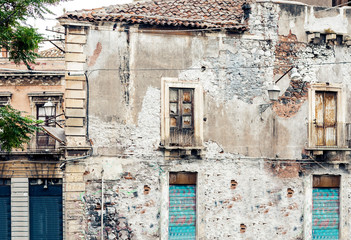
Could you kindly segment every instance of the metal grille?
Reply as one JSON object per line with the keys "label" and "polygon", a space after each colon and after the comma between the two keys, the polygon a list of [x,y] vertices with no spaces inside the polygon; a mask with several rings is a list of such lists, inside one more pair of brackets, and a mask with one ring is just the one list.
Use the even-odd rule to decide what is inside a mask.
{"label": "metal grille", "polygon": [[313,188],[313,209],[312,214],[313,218],[312,233],[312,239],[327,239],[331,240],[335,239],[339,239],[339,188]]}
{"label": "metal grille", "polygon": [[169,240],[185,240],[196,239],[196,185],[170,185],[169,192],[170,201],[169,208]]}

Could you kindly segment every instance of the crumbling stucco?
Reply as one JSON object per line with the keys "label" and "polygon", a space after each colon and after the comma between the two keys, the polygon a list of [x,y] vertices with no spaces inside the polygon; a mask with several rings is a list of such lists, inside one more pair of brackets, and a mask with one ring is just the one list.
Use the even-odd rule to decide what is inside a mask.
{"label": "crumbling stucco", "polygon": [[[85,188],[80,197],[86,219],[84,235],[90,239],[101,239],[101,230],[105,239],[167,239],[168,229],[169,184],[168,172],[197,172],[197,232],[199,239],[311,239],[312,174],[329,174],[342,175],[341,216],[344,220],[351,208],[349,204],[349,190],[344,187],[351,185],[349,174],[346,165],[342,167],[328,163],[316,163],[314,156],[305,149],[308,144],[309,88],[313,82],[341,83],[345,93],[350,92],[349,78],[351,70],[347,65],[333,63],[351,61],[350,47],[328,43],[315,45],[307,42],[306,29],[298,25],[311,15],[310,8],[301,4],[282,7],[279,3],[263,2],[252,4],[252,13],[248,21],[250,28],[249,32],[242,34],[219,32],[186,32],[182,34],[142,32],[142,26],[130,26],[123,31],[116,32],[95,30],[89,32],[85,49],[87,56],[95,57],[95,63],[88,68],[90,85],[89,131],[93,144],[93,156],[86,159]],[[176,78],[182,81],[200,83],[204,90],[203,147],[199,156],[169,156],[160,148],[161,114],[161,78]],[[279,78],[293,65],[297,67],[302,79],[292,80],[288,74],[277,83],[282,90],[278,102],[272,103],[266,94],[267,86]],[[341,237],[350,236],[350,221],[340,223]],[[104,211],[104,229],[101,229],[101,215]],[[96,51],[97,43],[101,43],[100,51]],[[350,113],[344,120],[350,122]],[[101,198],[102,191],[104,199],[103,208]],[[349,155],[343,154],[344,159],[348,159]],[[298,20],[290,21],[291,16]]]}

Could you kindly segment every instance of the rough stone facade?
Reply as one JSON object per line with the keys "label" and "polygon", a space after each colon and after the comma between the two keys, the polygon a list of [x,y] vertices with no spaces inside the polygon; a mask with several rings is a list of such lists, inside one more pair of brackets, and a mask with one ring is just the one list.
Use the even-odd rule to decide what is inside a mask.
{"label": "rough stone facade", "polygon": [[[347,135],[344,125],[350,122],[349,106],[351,50],[347,43],[351,20],[348,7],[339,9],[330,16],[348,24],[340,30],[340,25],[326,24],[323,32],[315,23],[315,18],[324,19],[330,17],[326,11],[319,17],[317,8],[296,3],[259,1],[251,4],[252,12],[248,21],[250,30],[244,33],[183,31],[168,31],[156,28],[151,30],[143,25],[62,21],[68,30],[66,38],[74,41],[69,32],[80,24],[85,30],[80,32],[83,41],[78,40],[73,44],[81,45],[80,54],[86,56],[87,62],[77,61],[79,70],[85,69],[89,84],[89,104],[88,119],[83,115],[74,117],[83,119],[82,124],[75,126],[77,133],[71,136],[82,139],[84,131],[88,128],[92,154],[76,161],[81,163],[80,175],[84,171],[81,192],[77,191],[69,204],[75,208],[75,215],[79,220],[71,220],[67,230],[67,239],[168,239],[169,172],[197,172],[196,208],[197,214],[197,239],[311,239],[312,229],[312,192],[314,175],[340,175],[340,239],[347,239],[351,232],[348,216],[350,209],[350,190],[351,180],[349,171],[350,151],[346,145]],[[161,145],[161,124],[163,117],[161,109],[162,103],[168,104],[161,85],[164,78],[177,78],[180,82],[201,84],[203,91],[203,146],[199,154],[183,153],[181,148],[175,150]],[[313,121],[309,116],[314,110],[310,93],[311,86],[316,83],[333,86],[341,83],[342,100],[337,107],[343,114],[338,131],[342,131],[342,141],[333,149],[308,148],[310,139],[309,130]],[[276,83],[281,89],[279,100],[273,103],[267,97],[267,87],[282,76],[292,66],[297,66],[302,79],[292,80],[290,72]],[[310,33],[320,33],[330,40],[318,42],[309,38]],[[75,62],[73,57],[70,61],[68,71],[74,70]],[[341,42],[337,42],[334,32],[344,38]],[[330,155],[339,156],[336,163]],[[78,163],[66,162],[67,167]],[[83,110],[85,105],[78,105]]]}

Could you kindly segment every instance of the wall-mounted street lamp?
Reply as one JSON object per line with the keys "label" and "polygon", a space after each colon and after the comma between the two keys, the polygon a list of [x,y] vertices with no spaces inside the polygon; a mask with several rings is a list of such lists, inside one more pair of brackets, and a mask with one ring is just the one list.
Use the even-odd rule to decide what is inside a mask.
{"label": "wall-mounted street lamp", "polygon": [[52,117],[54,115],[55,109],[55,104],[52,103],[51,98],[50,98],[47,100],[49,101],[44,104],[45,114],[48,117]]}
{"label": "wall-mounted street lamp", "polygon": [[270,101],[277,101],[279,96],[280,90],[280,89],[277,85],[273,84],[269,86],[267,90],[268,92],[268,94]]}
{"label": "wall-mounted street lamp", "polygon": [[[45,123],[41,127],[48,135],[52,137],[56,140],[65,145],[65,133],[63,127],[58,122],[61,120],[56,120],[57,117],[64,115],[64,113],[58,114],[60,115],[55,115],[55,111],[56,105],[51,101],[50,97],[47,102],[44,105],[44,109],[46,118]],[[49,123],[54,123],[60,127],[56,128],[55,126],[50,126]]]}
{"label": "wall-mounted street lamp", "polygon": [[289,68],[287,72],[286,72],[278,79],[272,84],[267,89],[270,101],[277,101],[279,97],[280,89],[276,84],[286,75],[291,71],[292,71],[291,78],[293,80],[297,80],[301,78],[301,76],[297,71],[296,67],[292,66],[293,67]]}

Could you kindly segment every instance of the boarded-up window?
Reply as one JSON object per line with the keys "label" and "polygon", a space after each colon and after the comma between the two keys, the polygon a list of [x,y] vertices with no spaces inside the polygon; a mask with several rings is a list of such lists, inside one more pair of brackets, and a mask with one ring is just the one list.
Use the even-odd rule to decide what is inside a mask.
{"label": "boarded-up window", "polygon": [[194,89],[188,89],[170,88],[169,95],[170,131],[170,146],[192,146],[194,143],[194,118],[193,114],[194,102]]}
{"label": "boarded-up window", "polygon": [[316,91],[315,96],[315,117],[314,122],[316,138],[316,146],[337,146],[337,93],[335,92]]}
{"label": "boarded-up window", "polygon": [[[54,138],[50,137],[49,135],[44,132],[39,131],[38,133],[37,131],[37,148],[40,149],[54,149],[55,147],[56,142]],[[53,120],[53,118],[56,114],[55,110],[48,115],[46,114],[45,109],[43,104],[38,104],[37,107],[37,119],[40,120],[44,121],[46,126],[55,127],[56,125],[54,121],[50,121],[50,119]]]}
{"label": "boarded-up window", "polygon": [[313,176],[313,193],[312,226],[312,239],[339,239],[339,200],[340,180],[340,176]]}
{"label": "boarded-up window", "polygon": [[169,240],[183,239],[196,240],[196,185],[197,173],[184,173],[170,173],[169,200]]}

